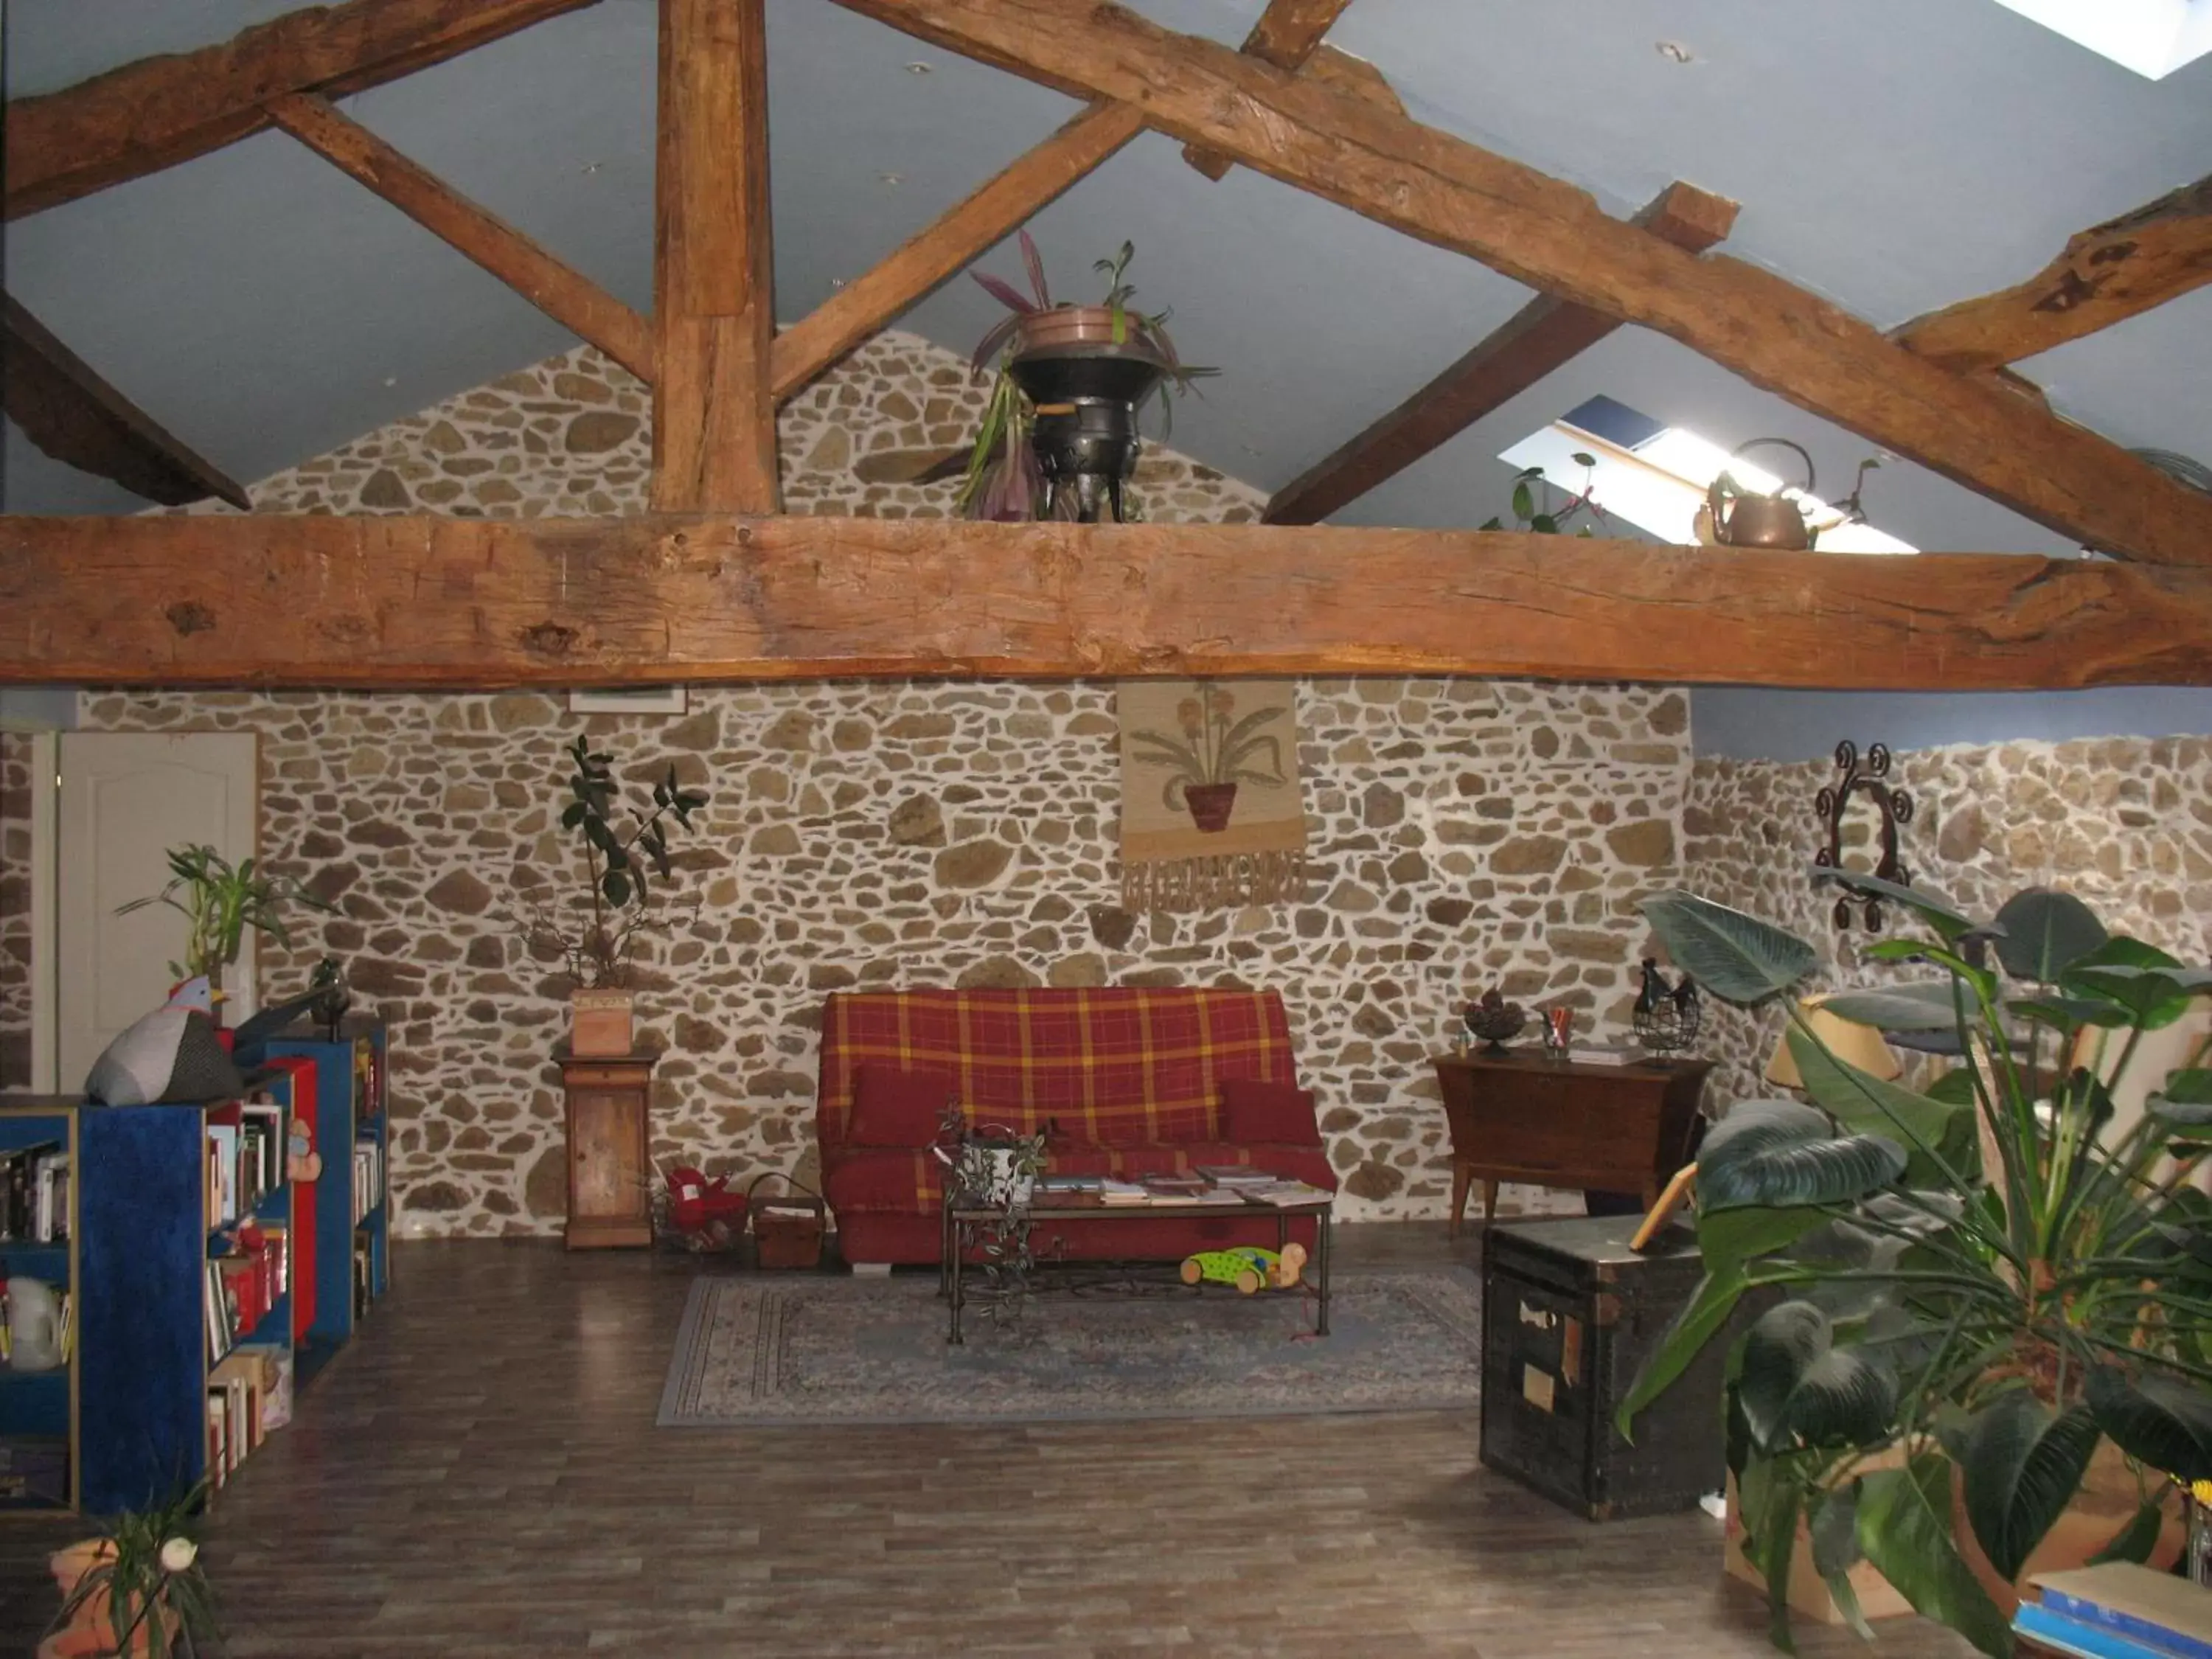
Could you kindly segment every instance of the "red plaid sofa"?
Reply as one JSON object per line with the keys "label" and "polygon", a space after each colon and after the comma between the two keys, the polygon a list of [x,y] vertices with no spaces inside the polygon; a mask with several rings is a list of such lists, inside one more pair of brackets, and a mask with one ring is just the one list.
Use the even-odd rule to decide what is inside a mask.
{"label": "red plaid sofa", "polygon": [[[1248,1164],[1334,1190],[1337,1183],[1316,1128],[1297,1139],[1237,1145],[1223,1139],[1222,1085],[1232,1079],[1295,1085],[1294,1060],[1285,1009],[1277,993],[1196,988],[898,990],[830,994],[823,1009],[817,1117],[824,1188],[846,1261],[854,1263],[934,1263],[939,1259],[943,1166],[925,1146],[860,1146],[851,1140],[857,1074],[864,1065],[945,1080],[971,1124],[1003,1125],[1025,1133],[1050,1129],[1049,1171],[1133,1176],[1185,1170],[1201,1164]],[[1070,1257],[1170,1259],[1232,1243],[1274,1244],[1275,1219],[1217,1215],[1194,1220],[1074,1221],[1040,1225],[1036,1249],[1062,1248]],[[1297,1236],[1311,1246],[1311,1223],[1301,1222]]]}

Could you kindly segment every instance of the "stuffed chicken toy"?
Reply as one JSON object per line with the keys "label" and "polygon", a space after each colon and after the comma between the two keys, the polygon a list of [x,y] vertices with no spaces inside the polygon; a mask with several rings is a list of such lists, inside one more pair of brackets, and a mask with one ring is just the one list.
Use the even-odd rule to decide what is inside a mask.
{"label": "stuffed chicken toy", "polygon": [[109,1044],[93,1065],[84,1085],[84,1095],[93,1103],[122,1106],[158,1103],[198,1103],[234,1097],[245,1092],[245,1080],[219,1037],[212,1011],[218,996],[204,975],[179,983],[164,1006],[132,1024]]}

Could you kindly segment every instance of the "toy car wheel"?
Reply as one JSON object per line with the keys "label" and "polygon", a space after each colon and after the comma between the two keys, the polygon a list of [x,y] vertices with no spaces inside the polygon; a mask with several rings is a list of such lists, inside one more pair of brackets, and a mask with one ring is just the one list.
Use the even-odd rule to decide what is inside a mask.
{"label": "toy car wheel", "polygon": [[1256,1267],[1249,1267],[1240,1272],[1235,1282],[1240,1292],[1249,1295],[1255,1294],[1263,1283],[1261,1274]]}
{"label": "toy car wheel", "polygon": [[1200,1283],[1203,1276],[1203,1270],[1196,1257],[1187,1258],[1181,1265],[1180,1275],[1183,1283],[1194,1285]]}

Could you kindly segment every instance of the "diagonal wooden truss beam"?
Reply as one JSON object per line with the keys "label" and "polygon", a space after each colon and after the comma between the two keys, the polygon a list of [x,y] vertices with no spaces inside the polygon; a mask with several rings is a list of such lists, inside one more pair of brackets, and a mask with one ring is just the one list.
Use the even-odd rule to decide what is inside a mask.
{"label": "diagonal wooden truss beam", "polygon": [[293,94],[271,101],[268,110],[276,125],[519,293],[535,307],[649,384],[655,379],[653,337],[647,320],[503,221],[457,192],[387,143],[315,94]]}
{"label": "diagonal wooden truss beam", "polygon": [[771,357],[775,334],[769,165],[767,52],[764,0],[660,0],[654,269],[658,378],[654,385],[651,500],[655,510],[774,513],[779,506],[779,470]]}
{"label": "diagonal wooden truss beam", "polygon": [[[1270,497],[1262,522],[1291,525],[1317,523],[1408,467],[1615,331],[1619,319],[1549,295],[1538,296],[1423,388]],[[1640,211],[1635,221],[1675,246],[1697,253],[1724,239],[1734,222],[1737,204],[1677,181]]]}
{"label": "diagonal wooden truss beam", "polygon": [[266,103],[286,94],[313,92],[332,98],[384,83],[596,0],[350,0],[345,4],[307,7],[243,32],[227,43],[189,52],[145,58],[55,93],[9,102],[5,112],[5,216],[9,221],[175,165],[263,131],[270,123]]}
{"label": "diagonal wooden truss beam", "polygon": [[2212,175],[2125,215],[2075,234],[2051,264],[2025,283],[1945,307],[1905,325],[1893,337],[1922,356],[1960,372],[1992,369],[2096,332],[2212,281]]}
{"label": "diagonal wooden truss beam", "polygon": [[2087,430],[2066,424],[1996,386],[1946,371],[1893,343],[1861,319],[1774,275],[1721,255],[1694,257],[1601,211],[1587,193],[1499,155],[1207,41],[1170,33],[1103,0],[836,0],[839,3],[951,50],[1020,66],[1032,78],[1137,104],[1150,124],[1422,240],[1478,258],[1511,277],[1594,310],[1664,332],[1747,380],[2067,536],[2117,554],[2154,562],[2212,564],[2212,502]]}
{"label": "diagonal wooden truss beam", "polygon": [[146,499],[167,505],[181,505],[212,495],[249,511],[252,501],[240,485],[161,426],[68,348],[12,296],[0,298],[0,405],[40,449],[65,464],[116,483]]}
{"label": "diagonal wooden truss beam", "polygon": [[[1322,44],[1323,37],[1349,4],[1351,0],[1271,0],[1239,50],[1246,55],[1290,72],[1299,70]],[[1183,150],[1184,160],[1201,174],[1218,183],[1234,164],[1230,158],[1196,144],[1188,144]]]}
{"label": "diagonal wooden truss beam", "polygon": [[0,520],[0,683],[488,687],[960,674],[1048,678],[1267,673],[1432,673],[1852,688],[2009,689],[2212,682],[2212,573],[1987,554],[1890,558],[1668,547],[1643,543],[1462,532],[1042,524],[684,515],[587,520],[300,517]]}
{"label": "diagonal wooden truss beam", "polygon": [[1142,115],[1125,104],[1094,103],[811,313],[776,336],[772,352],[774,392],[779,400],[789,398],[842,356],[1000,241],[1127,144],[1144,128]]}

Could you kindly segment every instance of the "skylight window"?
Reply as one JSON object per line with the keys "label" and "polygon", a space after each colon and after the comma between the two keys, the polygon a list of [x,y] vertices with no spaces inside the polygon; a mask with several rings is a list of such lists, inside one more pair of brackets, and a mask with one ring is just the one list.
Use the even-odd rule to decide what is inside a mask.
{"label": "skylight window", "polygon": [[[1553,506],[1583,489],[1587,471],[1574,456],[1589,455],[1597,464],[1587,471],[1595,501],[1607,512],[1668,543],[1695,544],[1694,519],[1713,480],[1725,469],[1745,489],[1768,495],[1784,487],[1782,477],[1746,459],[1732,459],[1727,451],[1686,428],[1665,427],[1612,398],[1599,397],[1588,402],[1504,452],[1499,459],[1516,469],[1540,465],[1546,483],[1562,491]],[[1816,546],[1821,552],[1896,555],[1917,553],[1917,548],[1866,523],[1842,524],[1843,512],[1817,496],[1791,487],[1787,492],[1819,532]]]}
{"label": "skylight window", "polygon": [[1998,3],[2148,79],[2160,80],[2212,50],[2212,0],[1996,0]]}

